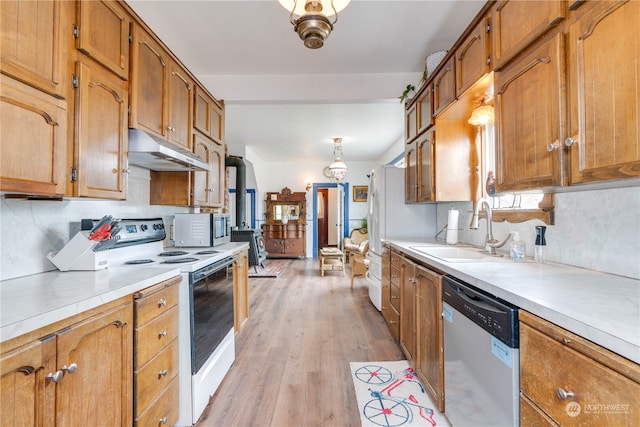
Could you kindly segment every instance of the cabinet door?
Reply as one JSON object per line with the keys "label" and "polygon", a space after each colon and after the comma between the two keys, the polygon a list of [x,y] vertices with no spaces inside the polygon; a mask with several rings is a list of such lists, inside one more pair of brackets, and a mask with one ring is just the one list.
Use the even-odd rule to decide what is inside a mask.
{"label": "cabinet door", "polygon": [[199,86],[195,85],[194,90],[194,127],[205,135],[219,142],[223,142],[224,126],[224,109],[218,102],[213,99]]}
{"label": "cabinet door", "polygon": [[417,146],[417,179],[418,183],[417,190],[417,198],[418,202],[435,201],[435,130],[429,130],[418,138],[416,142]]}
{"label": "cabinet door", "polygon": [[4,73],[45,92],[60,98],[66,98],[68,92],[65,68],[66,40],[62,33],[63,25],[73,13],[73,2],[60,0],[46,1],[20,1],[2,0],[0,4],[0,70]]}
{"label": "cabinet door", "polygon": [[61,370],[75,363],[75,372],[67,371],[62,379],[56,386],[56,407],[57,425],[73,427],[83,425],[128,426],[132,424],[133,361],[132,344],[133,316],[132,303],[88,319],[58,334],[58,349],[57,368]]}
{"label": "cabinet door", "polygon": [[77,158],[76,162],[77,178],[77,196],[113,199],[126,199],[127,173],[126,157],[127,147],[127,120],[128,94],[123,81],[96,64],[81,61],[77,63],[78,88],[76,116]]}
{"label": "cabinet door", "polygon": [[416,102],[407,106],[405,114],[405,138],[407,142],[412,141],[415,137],[417,133],[418,107],[419,104]]}
{"label": "cabinet door", "polygon": [[592,7],[591,11],[572,24],[569,31],[570,49],[571,131],[572,141],[568,141],[571,159],[571,184],[640,176],[640,87],[638,83],[640,72],[640,3],[636,1],[618,1],[612,2],[587,3],[582,7]]}
{"label": "cabinet door", "polygon": [[43,340],[39,340],[1,356],[0,363],[0,393],[2,397],[0,401],[0,426],[30,426],[34,427],[55,425],[55,391],[56,383],[45,377],[56,372],[56,345],[55,336]]}
{"label": "cabinet door", "polygon": [[[211,197],[211,187],[210,189],[211,176],[214,171],[199,171],[197,172],[192,172],[193,188],[193,205],[198,206],[209,206]],[[197,134],[194,134],[194,153],[207,163],[211,165],[212,164],[213,150],[213,143],[207,139]]]}
{"label": "cabinet door", "polygon": [[210,194],[210,198],[209,207],[224,207],[225,164],[225,148],[223,144],[214,143],[212,147],[212,155],[210,163],[211,167],[209,184]]}
{"label": "cabinet door", "polygon": [[489,60],[490,60],[488,29],[488,19],[483,19],[465,39],[456,51],[455,58],[456,94],[459,97],[486,74],[490,72]]}
{"label": "cabinet door", "polygon": [[416,141],[414,141],[405,145],[405,203],[413,203],[417,202],[417,156]]}
{"label": "cabinet door", "polygon": [[502,68],[505,64],[537,39],[564,19],[566,15],[566,0],[530,0],[526,1],[512,0],[505,0],[497,3],[494,9],[492,19],[493,62],[495,71]]}
{"label": "cabinet door", "polygon": [[141,129],[166,139],[168,128],[168,104],[166,100],[169,82],[169,56],[155,40],[152,36],[147,33],[138,25],[134,25],[131,63],[131,100],[130,127]]}
{"label": "cabinet door", "polygon": [[0,119],[2,130],[2,142],[0,146],[0,191],[47,195],[64,195],[67,181],[66,159],[67,155],[67,101],[60,100],[3,75],[0,85],[1,100]]}
{"label": "cabinet door", "polygon": [[426,391],[437,406],[440,411],[444,411],[444,365],[442,311],[442,294],[441,275],[416,264],[416,319],[417,329],[415,366],[417,373],[422,381]]}
{"label": "cabinet door", "polygon": [[434,93],[433,103],[434,107],[434,115],[436,116],[454,101],[456,96],[456,86],[454,64],[454,57],[451,57],[435,77],[433,81]]}
{"label": "cabinet door", "polygon": [[169,120],[167,137],[169,141],[186,149],[192,151],[191,133],[192,125],[192,112],[193,84],[185,70],[172,60],[170,63],[169,88],[168,96],[169,112]]}
{"label": "cabinet door", "polygon": [[564,140],[566,129],[565,94],[563,83],[565,76],[564,46],[562,34],[557,34],[499,72],[495,73],[496,106],[497,172],[497,191],[510,190],[521,190],[556,185],[562,185],[564,176],[563,171],[564,151],[560,142]]}
{"label": "cabinet door", "polygon": [[402,258],[400,273],[401,280],[400,299],[400,345],[408,360],[413,361],[416,355],[416,323],[415,310],[416,306],[415,267],[414,263],[405,258]]}
{"label": "cabinet door", "polygon": [[234,318],[235,332],[238,333],[249,316],[248,291],[248,275],[249,263],[247,250],[244,250],[239,254],[238,259],[233,266],[234,292]]}
{"label": "cabinet door", "polygon": [[433,84],[429,84],[427,88],[421,93],[417,101],[418,109],[419,107],[418,128],[417,133],[419,134],[430,127],[434,124],[433,103]]}
{"label": "cabinet door", "polygon": [[390,292],[390,276],[391,272],[390,257],[391,252],[388,246],[382,246],[381,269],[381,293],[382,297],[381,304],[381,313],[389,326],[391,321]]}
{"label": "cabinet door", "polygon": [[[93,58],[107,68],[123,79],[128,79],[129,67],[129,35],[131,18],[118,2],[100,0],[98,1],[78,1],[78,25],[75,33],[77,49]],[[97,33],[101,36],[96,37]]]}

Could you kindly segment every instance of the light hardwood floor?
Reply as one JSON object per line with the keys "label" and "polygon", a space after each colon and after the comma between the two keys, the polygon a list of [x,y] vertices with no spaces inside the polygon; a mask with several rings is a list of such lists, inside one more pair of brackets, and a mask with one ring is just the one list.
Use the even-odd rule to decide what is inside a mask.
{"label": "light hardwood floor", "polygon": [[349,362],[368,361],[402,360],[404,356],[392,337],[382,317],[369,300],[366,279],[356,277],[353,289],[349,286],[349,267],[344,277],[338,272],[327,272],[321,278],[318,259],[302,260],[287,260],[287,269],[277,278],[249,278],[250,304],[249,319],[240,333],[236,337],[236,360],[199,421],[197,427],[230,426],[275,426],[361,426],[355,394],[351,380]]}

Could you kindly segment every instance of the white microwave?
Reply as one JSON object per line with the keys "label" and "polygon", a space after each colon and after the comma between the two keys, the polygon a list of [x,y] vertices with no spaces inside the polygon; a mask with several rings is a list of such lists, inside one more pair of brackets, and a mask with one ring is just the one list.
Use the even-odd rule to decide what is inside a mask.
{"label": "white microwave", "polygon": [[200,213],[198,214],[175,214],[174,221],[174,245],[177,247],[206,247],[217,246],[231,241],[231,223],[229,214],[220,214]]}

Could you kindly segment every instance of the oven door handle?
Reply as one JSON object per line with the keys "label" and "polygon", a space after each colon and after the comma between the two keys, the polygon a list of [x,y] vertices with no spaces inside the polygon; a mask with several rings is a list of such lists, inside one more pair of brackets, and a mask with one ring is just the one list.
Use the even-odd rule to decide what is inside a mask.
{"label": "oven door handle", "polygon": [[217,262],[208,267],[205,267],[205,269],[194,272],[192,278],[192,284],[207,277],[227,267],[237,261],[238,257],[236,256],[232,256],[227,258],[221,262]]}

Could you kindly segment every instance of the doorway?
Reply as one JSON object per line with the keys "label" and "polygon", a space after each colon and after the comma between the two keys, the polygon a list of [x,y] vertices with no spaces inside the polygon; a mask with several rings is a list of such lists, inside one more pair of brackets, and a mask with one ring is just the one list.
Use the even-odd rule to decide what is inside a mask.
{"label": "doorway", "polygon": [[313,186],[313,191],[312,195],[313,199],[313,258],[317,257],[321,247],[335,247],[342,248],[343,238],[345,237],[344,230],[344,224],[348,223],[348,202],[347,197],[349,184],[323,183],[315,183]]}

